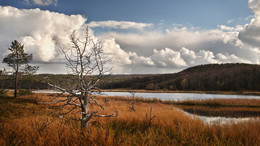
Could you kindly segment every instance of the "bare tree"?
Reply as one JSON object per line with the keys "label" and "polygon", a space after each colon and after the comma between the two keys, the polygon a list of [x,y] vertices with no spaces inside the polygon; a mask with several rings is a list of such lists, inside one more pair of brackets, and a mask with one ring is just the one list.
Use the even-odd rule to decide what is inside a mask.
{"label": "bare tree", "polygon": [[69,48],[60,47],[67,61],[67,67],[70,68],[73,74],[77,75],[78,79],[78,84],[76,89],[65,89],[52,84],[48,83],[50,86],[54,87],[59,90],[63,93],[68,93],[66,99],[53,102],[51,103],[58,103],[62,102],[61,108],[65,106],[71,106],[72,108],[67,112],[62,114],[61,116],[65,115],[71,112],[76,109],[80,109],[82,115],[80,120],[82,129],[86,127],[89,120],[93,117],[113,117],[117,116],[117,111],[115,114],[107,115],[99,115],[97,111],[90,111],[90,105],[96,105],[103,109],[103,107],[98,101],[93,98],[93,92],[101,91],[96,87],[99,81],[104,74],[110,70],[106,70],[104,65],[111,60],[105,55],[103,51],[101,42],[93,40],[88,33],[88,27],[82,40],[75,30],[71,35],[70,38],[71,43]]}
{"label": "bare tree", "polygon": [[128,91],[132,96],[133,100],[129,107],[131,110],[135,111],[135,95],[136,91]]}

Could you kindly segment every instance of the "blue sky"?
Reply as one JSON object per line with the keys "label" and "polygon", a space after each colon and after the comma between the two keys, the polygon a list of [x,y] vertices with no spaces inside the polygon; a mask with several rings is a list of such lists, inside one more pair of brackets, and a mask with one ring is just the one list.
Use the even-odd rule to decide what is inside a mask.
{"label": "blue sky", "polygon": [[39,8],[43,10],[48,10],[61,13],[64,13],[68,15],[76,14],[80,14],[87,18],[88,22],[95,21],[115,20],[118,21],[130,21],[148,23],[159,24],[163,22],[167,25],[178,24],[187,25],[191,25],[196,27],[207,28],[215,28],[221,24],[226,24],[230,21],[233,21],[227,25],[233,26],[246,23],[244,19],[253,14],[250,8],[248,8],[248,1],[244,0],[175,0],[108,0],[60,0],[49,5],[45,6],[37,5],[33,2],[29,3],[29,4],[22,0],[18,2],[14,0],[1,0],[0,4],[3,6],[13,6],[18,8],[23,9]]}
{"label": "blue sky", "polygon": [[[260,0],[169,0],[65,0],[0,0],[0,43],[0,60],[9,52],[4,48],[8,48],[12,40],[17,39],[23,43],[29,53],[33,53],[34,59],[33,63],[40,65],[40,73],[48,72],[53,73],[65,73],[67,68],[61,67],[54,67],[63,63],[57,44],[62,45],[68,44],[68,36],[74,30],[81,31],[86,24],[90,27],[93,37],[102,41],[106,53],[111,54],[114,59],[113,64],[114,68],[112,73],[128,74],[129,73],[169,73],[179,71],[188,67],[201,64],[214,63],[246,63],[259,64],[260,47]],[[0,64],[0,68],[6,67],[4,64]]]}

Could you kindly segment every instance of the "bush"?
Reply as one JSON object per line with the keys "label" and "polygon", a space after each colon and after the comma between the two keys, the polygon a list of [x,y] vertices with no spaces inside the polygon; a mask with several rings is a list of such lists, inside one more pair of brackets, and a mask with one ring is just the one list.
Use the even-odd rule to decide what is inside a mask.
{"label": "bush", "polygon": [[3,89],[0,89],[0,96],[7,96],[7,90]]}
{"label": "bush", "polygon": [[18,95],[23,96],[28,95],[32,95],[33,94],[31,90],[27,89],[21,89],[19,90],[18,91]]}

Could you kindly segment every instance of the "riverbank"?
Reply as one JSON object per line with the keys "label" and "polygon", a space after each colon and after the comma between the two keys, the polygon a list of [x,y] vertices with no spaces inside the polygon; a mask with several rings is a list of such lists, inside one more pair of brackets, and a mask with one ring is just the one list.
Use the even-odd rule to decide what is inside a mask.
{"label": "riverbank", "polygon": [[[235,123],[230,123],[222,125],[216,124],[209,125],[197,118],[191,117],[178,110],[171,104],[160,101],[152,101],[152,99],[136,99],[135,106],[135,112],[128,107],[132,104],[131,98],[107,97],[96,97],[99,103],[103,104],[104,110],[97,107],[90,106],[92,112],[94,110],[102,114],[109,114],[118,111],[119,115],[114,118],[93,118],[89,123],[87,130],[79,130],[80,122],[73,120],[80,117],[80,113],[75,112],[60,119],[58,113],[51,115],[56,109],[54,104],[42,104],[42,102],[50,100],[50,98],[56,96],[55,94],[36,94],[32,95],[22,96],[16,99],[6,96],[0,98],[0,145],[259,145],[260,137],[259,138],[260,128],[259,121],[251,120]],[[70,111],[70,106],[64,108],[61,112]]]}
{"label": "riverbank", "polygon": [[103,89],[100,91],[105,92],[134,92],[139,93],[137,92],[142,93],[189,93],[206,94],[213,94],[230,95],[253,95],[260,96],[260,91],[182,91],[178,90],[180,91],[164,90],[138,90],[122,89]]}

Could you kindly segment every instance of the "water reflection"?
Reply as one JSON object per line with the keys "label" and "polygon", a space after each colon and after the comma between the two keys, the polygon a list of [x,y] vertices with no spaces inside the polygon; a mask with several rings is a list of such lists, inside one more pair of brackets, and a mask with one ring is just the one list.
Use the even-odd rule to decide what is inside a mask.
{"label": "water reflection", "polygon": [[201,120],[207,124],[211,125],[212,124],[225,124],[232,123],[245,122],[251,120],[255,120],[260,121],[260,118],[259,117],[255,118],[248,118],[250,117],[242,118],[235,118],[219,117],[214,117],[202,116],[196,115],[189,113],[177,108],[174,108],[174,109],[182,112],[187,115],[192,117],[193,118],[197,118]]}

